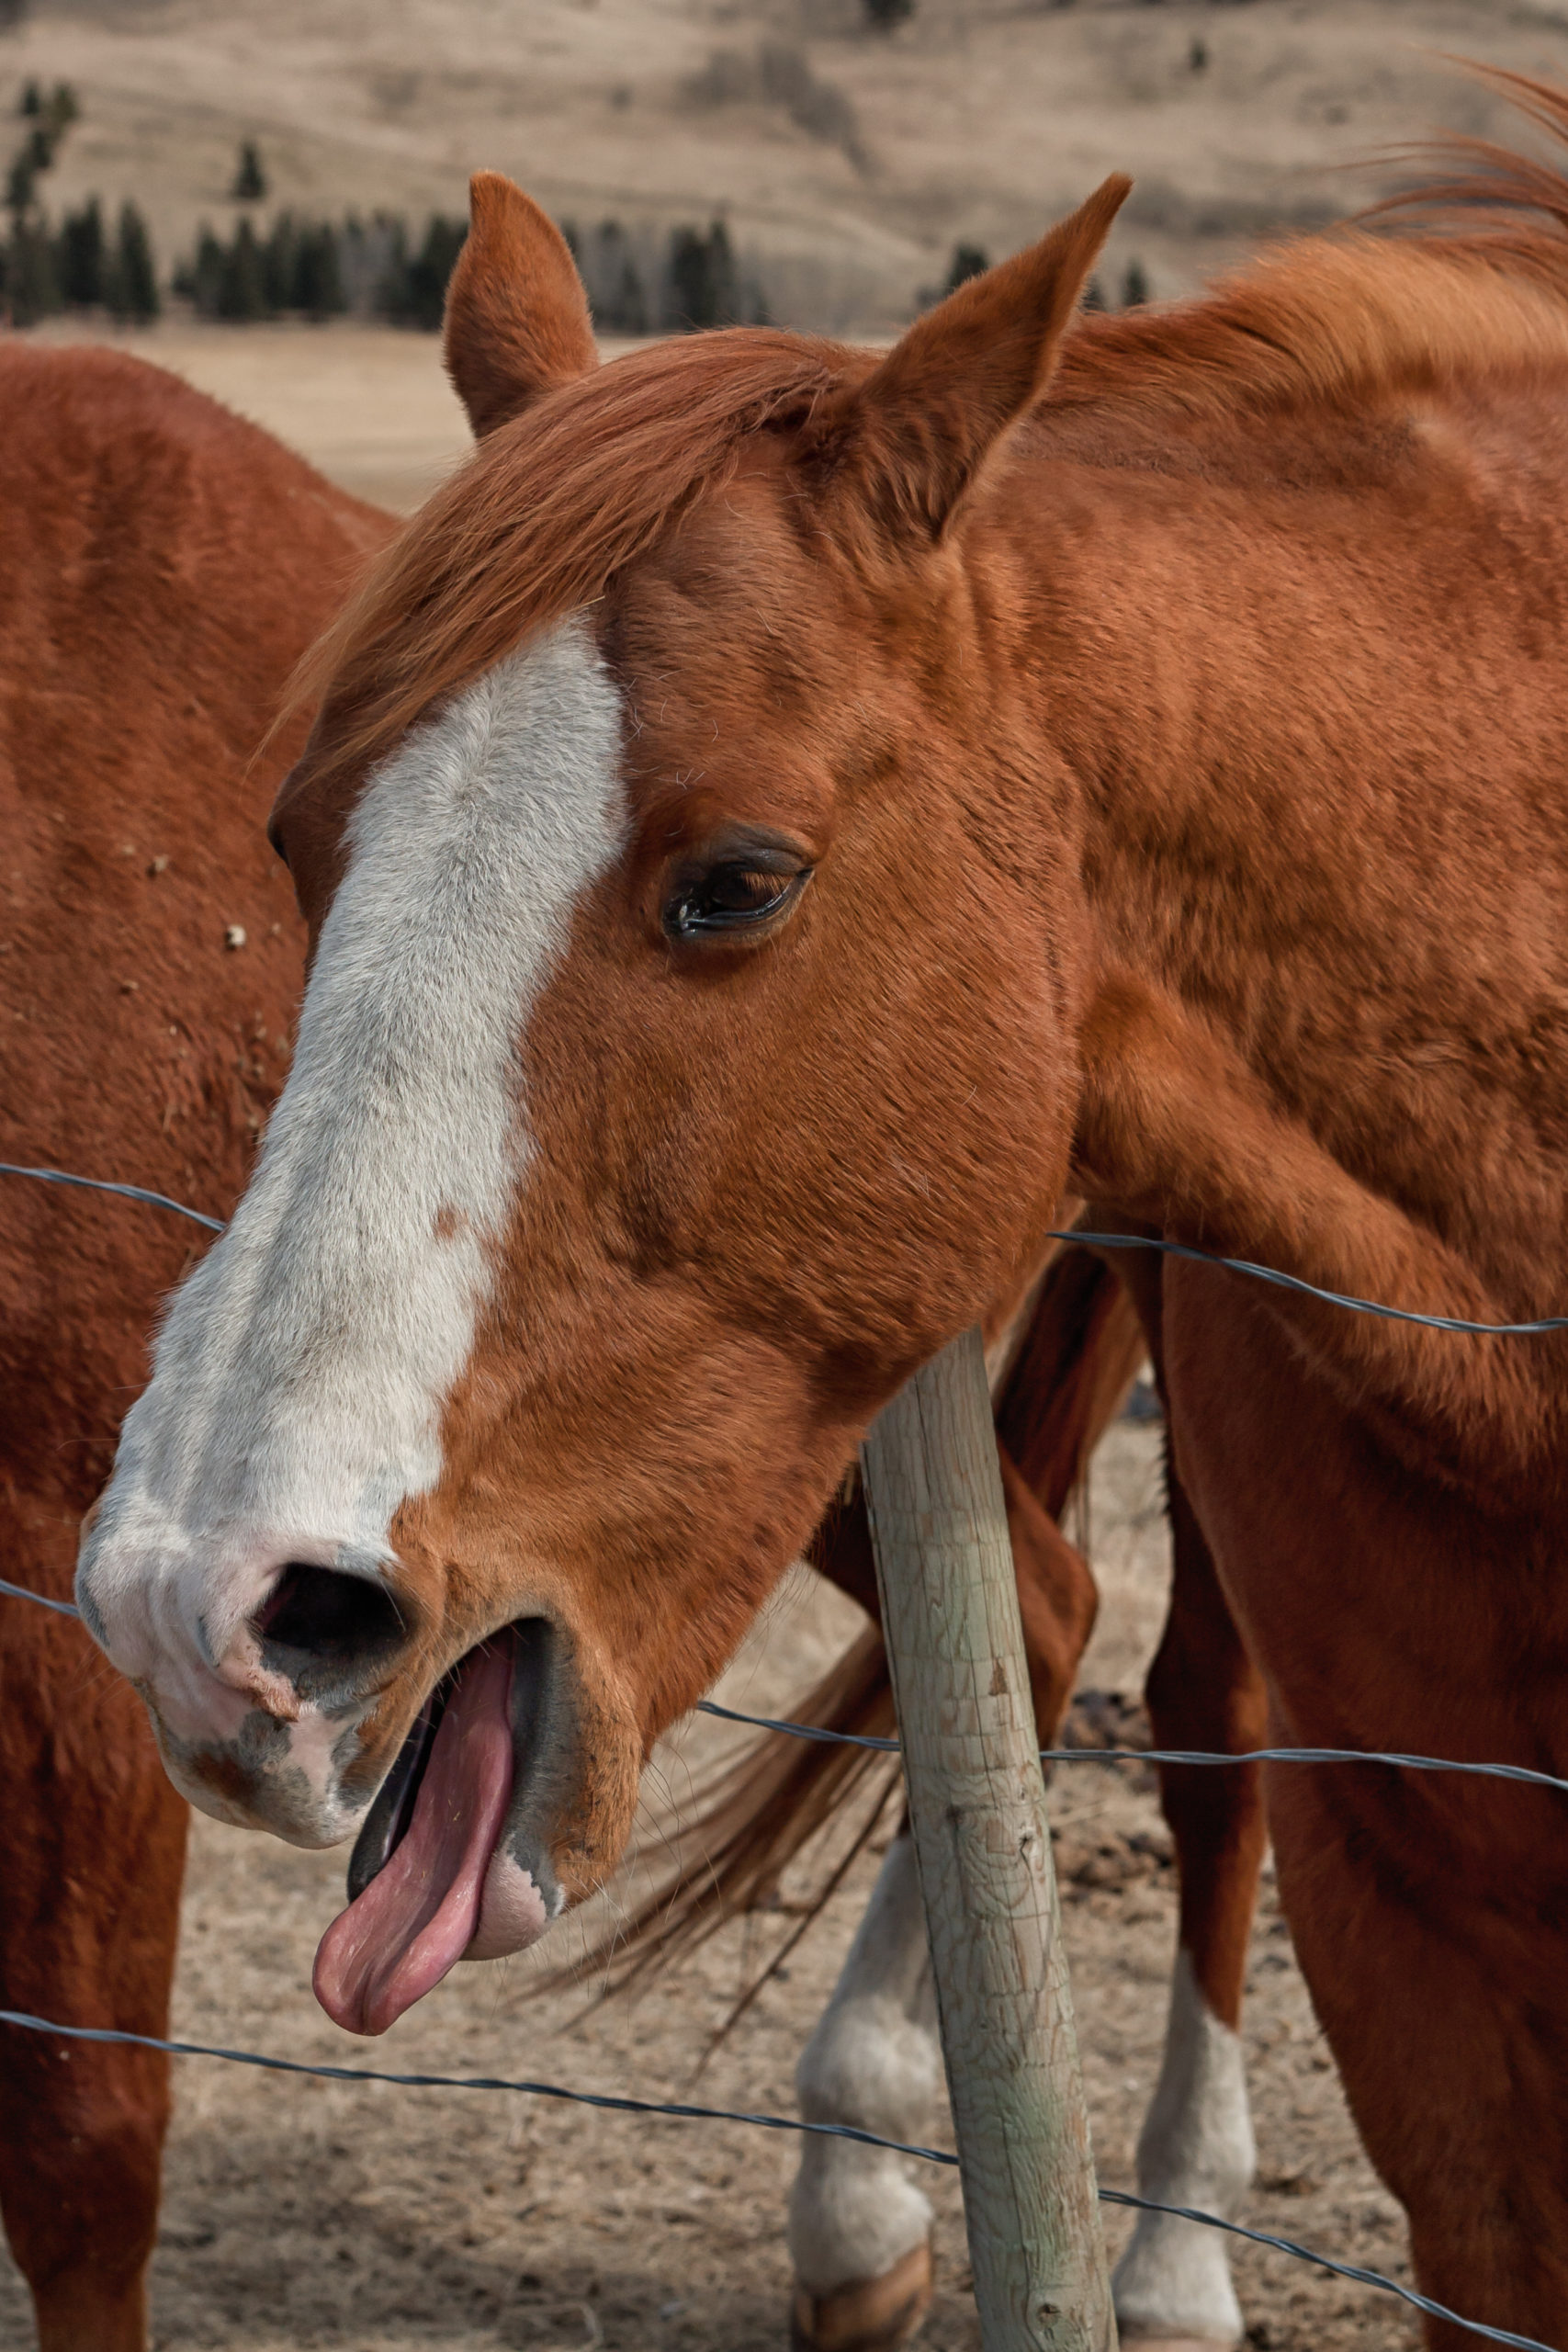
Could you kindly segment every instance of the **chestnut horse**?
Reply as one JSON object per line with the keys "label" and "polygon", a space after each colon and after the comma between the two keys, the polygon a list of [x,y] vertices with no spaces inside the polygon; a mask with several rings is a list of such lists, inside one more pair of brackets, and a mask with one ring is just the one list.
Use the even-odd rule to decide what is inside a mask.
{"label": "chestnut horse", "polygon": [[[6,914],[0,944],[0,1157],[139,1180],[224,1216],[242,1192],[258,1129],[281,1085],[303,966],[299,924],[260,826],[283,759],[250,762],[296,662],[391,527],[260,433],[164,373],[107,351],[11,348],[1,349],[0,802],[5,807]],[[75,2022],[164,2034],[187,1816],[160,1768],[141,1707],[67,1618],[1,1599],[0,2001]],[[58,1598],[68,1594],[81,1515],[107,1476],[124,1402],[146,1376],[146,1333],[164,1297],[203,1247],[193,1227],[119,1202],[0,1179],[0,1575]],[[0,2030],[0,2209],[12,2249],[32,2291],[44,2352],[141,2352],[168,2098],[167,2061],[151,2052],[70,2044]]]}
{"label": "chestnut horse", "polygon": [[[1073,327],[1076,301],[1128,183],[1115,179],[1038,245],[957,292],[882,358],[761,329],[595,362],[582,292],[560,237],[507,182],[482,176],[447,322],[447,358],[484,445],[385,559],[321,655],[322,711],[274,815],[314,951],[293,1069],[234,1222],[178,1291],[79,1561],[77,1596],[96,1637],[141,1690],[175,1783],[211,1812],[312,1846],[359,1834],[363,1888],[321,1944],[317,1988],[341,2022],[378,2031],[461,1957],[515,1951],[603,1883],[625,1843],[650,1744],[705,1689],[825,1508],[871,1419],[917,1364],[1022,1282],[1066,1189],[1123,1220],[1403,1308],[1496,1322],[1562,1306],[1568,1203],[1568,714],[1561,690],[1568,603],[1568,180],[1494,156],[1477,193],[1505,211],[1428,236],[1308,240],[1196,304]],[[1156,1287],[1165,1385],[1179,1480],[1287,1740],[1568,1765],[1564,1341],[1466,1339],[1171,1262]],[[1299,1768],[1274,1774],[1270,1817],[1295,1940],[1371,2154],[1407,2209],[1422,2287],[1488,2323],[1546,2337],[1568,2328],[1568,2172],[1560,2159],[1568,1978],[1550,1792]]]}
{"label": "chestnut horse", "polygon": [[[304,644],[390,522],[343,497],[261,434],[157,371],[106,354],[10,351],[0,361],[0,409],[9,424],[0,489],[10,554],[0,650],[14,904],[6,939],[5,1155],[133,1174],[224,1215],[241,1191],[254,1139],[281,1083],[303,944],[285,877],[258,845],[260,813],[276,769],[247,759]],[[0,1998],[7,2006],[153,2033],[165,2030],[186,1823],[130,1691],[97,1670],[77,1628],[12,1600],[0,1605],[0,1755],[13,1798],[3,1817]],[[107,1474],[120,1408],[143,1369],[141,1336],[167,1287],[205,1245],[189,1229],[92,1195],[37,1192],[7,1181],[2,1234],[6,1573],[38,1591],[64,1593],[80,1512]],[[141,2344],[168,2092],[166,2063],[152,2053],[61,2047],[12,2031],[0,2038],[0,2208],[35,2301],[45,2352],[120,2352]],[[998,1431],[1041,1723],[1056,1724],[1095,1611],[1093,1583],[1053,1520],[1142,1349],[1115,1284],[1081,1258],[1055,1263],[1008,1351]],[[851,2143],[806,2143],[792,2218],[804,2341],[905,2336],[929,2293],[928,2210],[899,2167]],[[909,2023],[890,2053],[884,1996],[855,1962],[802,2067],[813,2111],[862,2120],[867,2083],[897,2106],[927,2093],[939,2061],[928,2025]],[[818,1784],[825,1750],[795,1748],[783,1776],[754,1769],[727,1798],[738,1890],[744,1898],[843,1792]],[[819,1566],[874,1606],[863,1514],[852,1504],[818,1538]],[[877,1714],[887,1686],[874,1636],[825,1691],[824,1721]],[[919,1911],[882,1898],[873,1919],[900,1923],[908,1950],[875,1937],[875,1967],[918,1984],[925,1960]],[[1177,1679],[1202,1722],[1168,1733],[1192,1745],[1220,1736],[1202,1695],[1224,1687],[1223,1659],[1208,1644]],[[1198,1934],[1197,1979],[1231,2025],[1241,1985],[1207,1962]],[[1186,1834],[1176,1820],[1184,1875],[1202,1898],[1214,1837]],[[1208,2316],[1232,2307],[1223,2256],[1206,2247]],[[1135,2252],[1130,2277],[1154,2267],[1168,2316],[1171,2248]],[[1246,1930],[1252,1874],[1217,1890]],[[1226,2185],[1185,2173],[1180,2198],[1223,2197]],[[908,1876],[902,1841],[886,1866],[895,1891]]]}
{"label": "chestnut horse", "polygon": [[[9,560],[0,649],[14,904],[6,940],[5,1156],[129,1172],[223,1215],[242,1189],[253,1140],[281,1084],[303,943],[286,879],[255,839],[276,768],[246,760],[294,662],[359,559],[391,531],[254,430],[139,361],[13,348],[0,362],[8,451],[0,469]],[[186,1818],[125,1684],[96,1671],[79,1629],[10,1600],[0,1605],[0,1755],[14,1798],[3,1819],[0,1997],[6,2006],[153,2033],[166,2029]],[[140,1335],[201,1238],[141,1209],[6,1182],[2,1235],[6,1575],[63,1596],[80,1513],[105,1476],[122,1402],[144,1370]],[[0,2205],[50,2352],[120,2352],[141,2343],[168,2092],[165,2061],[141,2051],[90,2051],[0,2036]],[[998,1419],[1041,1722],[1058,1720],[1096,1605],[1092,1582],[1053,1521],[1141,1350],[1117,1288],[1080,1259],[1054,1265],[1018,1339]],[[924,2199],[876,2151],[812,2141],[792,2210],[803,2340],[908,2334],[930,2289]],[[872,2078],[895,2104],[930,2089],[937,2047],[920,2024],[886,2050],[886,2005],[854,1964],[803,2066],[813,2109],[856,2122]],[[782,1860],[841,1789],[763,1771],[728,1797],[737,1862]],[[820,1567],[874,1603],[863,1514],[851,1507],[820,1537]],[[887,1692],[874,1638],[824,1695],[875,1713]],[[905,1902],[912,1953],[877,1937],[877,1967],[920,1981],[925,1929]],[[1185,1877],[1202,1889],[1209,1848],[1177,1826]],[[1219,2248],[1208,2255],[1208,2318],[1230,2309]],[[1199,1979],[1231,2024],[1233,1994],[1198,1953]],[[1182,1692],[1221,1689],[1202,1656],[1182,1674]],[[1215,2195],[1215,2182],[1181,2176],[1181,2197]],[[908,1874],[903,1843],[888,1862],[888,1885]],[[1170,2248],[1154,2248],[1157,2284],[1170,2276]],[[1250,1876],[1222,1897],[1252,1905]],[[179,662],[180,694],[163,683],[169,655]]]}

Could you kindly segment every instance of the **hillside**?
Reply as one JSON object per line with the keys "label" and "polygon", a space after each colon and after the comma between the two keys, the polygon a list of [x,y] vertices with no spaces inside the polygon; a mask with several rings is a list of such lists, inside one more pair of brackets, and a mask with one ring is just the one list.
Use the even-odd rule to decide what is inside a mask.
{"label": "hillside", "polygon": [[651,236],[722,211],[737,243],[761,268],[773,309],[794,322],[842,327],[893,323],[942,272],[955,239],[998,254],[1024,241],[1111,168],[1128,168],[1139,181],[1111,259],[1112,283],[1136,254],[1158,294],[1180,291],[1269,225],[1318,220],[1352,208],[1381,182],[1357,161],[1438,125],[1499,132],[1507,110],[1441,62],[1444,51],[1568,77],[1568,13],[1498,0],[1252,0],[1226,6],[1209,0],[1079,0],[1079,6],[920,0],[914,19],[889,38],[863,30],[857,0],[38,0],[28,21],[0,39],[0,104],[27,74],[68,78],[81,89],[85,113],[49,185],[51,207],[90,191],[142,203],[165,265],[189,245],[203,217],[223,225],[237,141],[259,141],[277,201],[315,212],[461,209],[466,173],[479,164],[504,168],[586,230],[611,214]]}

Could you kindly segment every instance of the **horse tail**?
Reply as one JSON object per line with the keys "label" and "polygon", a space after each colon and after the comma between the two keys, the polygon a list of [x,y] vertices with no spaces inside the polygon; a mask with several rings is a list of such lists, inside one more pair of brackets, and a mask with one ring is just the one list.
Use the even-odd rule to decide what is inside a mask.
{"label": "horse tail", "polygon": [[1147,1352],[1143,1327],[1131,1295],[1103,1258],[1080,1248],[1060,1250],[1050,1262],[1025,1331],[1000,1388],[996,1409],[998,1441],[1043,1509],[1060,1523],[1082,1490],[1091,1453],[1118,1414]]}
{"label": "horse tail", "polygon": [[[896,1757],[861,1747],[766,1732],[745,1750],[709,1768],[682,1810],[674,1868],[653,1891],[625,1908],[579,1961],[534,1980],[539,1989],[597,1973],[604,1998],[637,1984],[653,1969],[683,1957],[736,1916],[766,1911],[792,1917],[786,1938],[718,2031],[720,2039],[825,1905],[859,1854],[873,1840],[900,1785]],[[1058,1521],[1078,1491],[1094,1445],[1119,1411],[1145,1354],[1142,1329],[1126,1291],[1101,1260],[1071,1249],[1050,1261],[996,1406],[998,1439],[1043,1509]],[[827,1673],[788,1710],[791,1722],[852,1738],[892,1735],[895,1718],[886,1651],[874,1616]],[[851,1481],[811,1546],[812,1562],[875,1612],[869,1529],[857,1481]],[[785,1900],[782,1881],[804,1850],[843,1816],[861,1801],[813,1886],[796,1900]]]}

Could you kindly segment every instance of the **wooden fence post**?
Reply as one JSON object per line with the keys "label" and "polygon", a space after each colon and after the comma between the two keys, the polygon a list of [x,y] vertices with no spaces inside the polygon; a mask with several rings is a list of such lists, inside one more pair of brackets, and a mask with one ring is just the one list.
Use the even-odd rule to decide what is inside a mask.
{"label": "wooden fence post", "polygon": [[1114,2352],[1116,2338],[1021,1629],[980,1334],[972,1329],[923,1369],[876,1420],[862,1454],[915,1848],[928,1924],[984,2352]]}

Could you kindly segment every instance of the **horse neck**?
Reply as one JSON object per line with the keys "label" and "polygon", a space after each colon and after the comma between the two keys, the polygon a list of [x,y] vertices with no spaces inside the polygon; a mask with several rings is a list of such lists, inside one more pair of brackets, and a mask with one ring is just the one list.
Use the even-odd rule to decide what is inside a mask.
{"label": "horse neck", "polygon": [[[1568,767],[1568,731],[1521,646],[1521,617],[1540,636],[1561,626],[1517,562],[1499,579],[1499,517],[1439,496],[1421,519],[1380,484],[1250,501],[1232,483],[1080,469],[1071,485],[1071,544],[1053,571],[1051,642],[1027,648],[1041,718],[1076,778],[1090,947],[1075,1183],[1127,1216],[1336,1290],[1486,1322],[1563,1308],[1562,1142],[1568,1138],[1568,978],[1562,944],[1568,822],[1539,792],[1540,775]],[[1453,1339],[1299,1306],[1292,1317],[1385,1389],[1420,1389],[1447,1419],[1457,1393]],[[1521,1409],[1557,1352],[1471,1346],[1460,1386],[1471,1435]],[[1538,531],[1560,579],[1568,534]]]}

